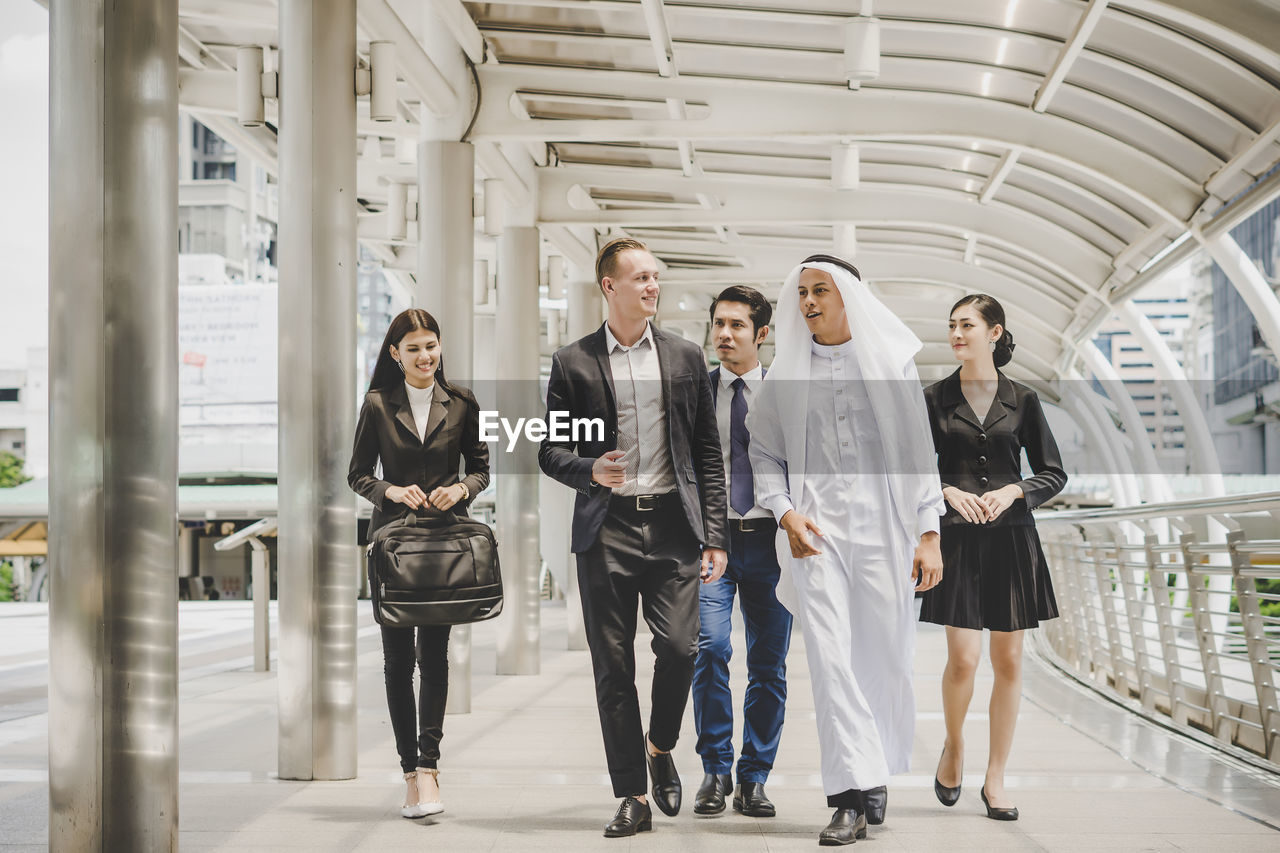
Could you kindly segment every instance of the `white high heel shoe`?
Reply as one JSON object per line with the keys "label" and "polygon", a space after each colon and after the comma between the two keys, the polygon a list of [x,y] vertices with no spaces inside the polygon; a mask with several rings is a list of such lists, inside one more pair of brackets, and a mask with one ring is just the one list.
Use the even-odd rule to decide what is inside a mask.
{"label": "white high heel shoe", "polygon": [[416,772],[418,776],[417,788],[419,792],[419,798],[423,796],[421,792],[425,790],[425,777],[429,775],[436,784],[437,791],[436,798],[432,800],[419,799],[418,806],[420,816],[428,816],[442,813],[445,809],[439,798],[438,787],[438,769],[432,768],[418,768]]}
{"label": "white high heel shoe", "polygon": [[427,813],[419,801],[419,797],[416,772],[404,773],[404,779],[407,784],[405,802],[399,811],[402,817],[411,819],[425,816]]}

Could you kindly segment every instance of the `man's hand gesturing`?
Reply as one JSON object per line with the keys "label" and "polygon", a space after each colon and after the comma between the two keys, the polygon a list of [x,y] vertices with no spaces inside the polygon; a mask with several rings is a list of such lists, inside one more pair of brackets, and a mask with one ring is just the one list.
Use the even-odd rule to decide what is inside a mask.
{"label": "man's hand gesturing", "polygon": [[616,488],[624,483],[626,470],[625,452],[620,450],[614,450],[606,453],[595,460],[592,467],[592,480],[602,486],[609,488]]}

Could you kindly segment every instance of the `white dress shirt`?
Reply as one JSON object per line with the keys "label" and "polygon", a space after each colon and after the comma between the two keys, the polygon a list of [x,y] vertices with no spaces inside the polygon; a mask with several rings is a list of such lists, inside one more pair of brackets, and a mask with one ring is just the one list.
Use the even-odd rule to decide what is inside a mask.
{"label": "white dress shirt", "polygon": [[666,410],[662,392],[661,369],[651,326],[647,323],[643,336],[631,347],[620,344],[606,323],[605,329],[606,343],[616,398],[618,435],[621,440],[625,434],[637,449],[628,457],[624,482],[612,492],[622,495],[659,494],[674,491],[676,484],[666,424]]}
{"label": "white dress shirt", "polygon": [[405,381],[405,387],[420,442],[424,440],[435,388],[435,383],[421,390]]}
{"label": "white dress shirt", "polygon": [[[720,365],[719,386],[716,398],[716,415],[726,479],[726,494],[731,494],[731,445],[730,441],[731,421],[731,407],[734,391],[732,384],[737,378],[743,378],[745,385],[743,391],[749,412],[755,394],[763,380],[763,368],[757,361],[756,366],[740,377],[723,364]],[[732,506],[727,507],[729,518],[767,518],[772,516],[768,510],[756,503],[745,516],[739,514]]]}

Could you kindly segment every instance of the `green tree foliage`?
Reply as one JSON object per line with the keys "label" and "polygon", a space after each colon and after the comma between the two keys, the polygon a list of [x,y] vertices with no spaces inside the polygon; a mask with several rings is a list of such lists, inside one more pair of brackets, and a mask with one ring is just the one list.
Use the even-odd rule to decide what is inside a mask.
{"label": "green tree foliage", "polygon": [[[1256,579],[1256,588],[1259,593],[1271,595],[1280,595],[1280,579]],[[1280,617],[1280,601],[1263,600],[1259,602],[1262,615],[1269,617]]]}
{"label": "green tree foliage", "polygon": [[0,488],[6,488],[15,486],[33,479],[24,473],[24,460],[7,451],[0,451]]}

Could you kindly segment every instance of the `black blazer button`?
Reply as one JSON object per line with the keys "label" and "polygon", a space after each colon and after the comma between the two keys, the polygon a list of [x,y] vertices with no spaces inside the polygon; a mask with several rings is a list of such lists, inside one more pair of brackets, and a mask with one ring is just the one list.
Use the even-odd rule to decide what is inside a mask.
{"label": "black blazer button", "polygon": [[987,440],[987,435],[984,433],[980,433],[977,437],[978,443],[985,443]]}
{"label": "black blazer button", "polygon": [[980,456],[977,460],[979,464],[984,466],[988,464],[988,460],[986,456]]}
{"label": "black blazer button", "polygon": [[980,477],[978,482],[981,487],[986,488],[989,483],[989,479],[986,477]]}

